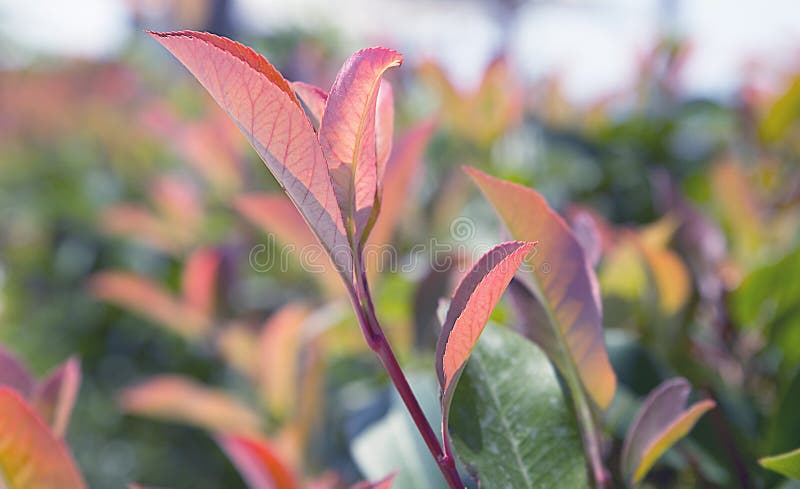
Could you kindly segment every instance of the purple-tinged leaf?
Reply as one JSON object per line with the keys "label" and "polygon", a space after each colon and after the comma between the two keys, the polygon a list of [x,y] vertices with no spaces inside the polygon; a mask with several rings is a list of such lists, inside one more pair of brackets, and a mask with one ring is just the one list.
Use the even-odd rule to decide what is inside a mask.
{"label": "purple-tinged leaf", "polygon": [[689,382],[682,378],[675,378],[664,382],[650,393],[644,401],[630,427],[624,443],[621,459],[622,473],[627,483],[632,486],[640,481],[664,452],[688,433],[703,414],[714,407],[715,403],[711,400],[700,401],[687,408],[686,405],[691,389]]}
{"label": "purple-tinged leaf", "polygon": [[0,346],[0,386],[7,386],[18,392],[25,398],[29,398],[33,393],[36,381],[32,375],[23,364],[19,361],[6,349]]}

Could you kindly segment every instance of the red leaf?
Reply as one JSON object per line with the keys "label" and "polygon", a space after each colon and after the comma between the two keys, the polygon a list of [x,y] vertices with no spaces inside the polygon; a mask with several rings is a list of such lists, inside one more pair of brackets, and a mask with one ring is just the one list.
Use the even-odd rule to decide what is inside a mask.
{"label": "red leaf", "polygon": [[454,380],[460,373],[486,324],[492,311],[521,264],[536,243],[516,241],[504,243],[495,247],[480,258],[468,273],[462,278],[452,298],[436,349],[436,365],[441,387],[445,393],[449,390]]}
{"label": "red leaf", "polygon": [[70,417],[77,398],[81,380],[80,361],[74,357],[69,359],[54,371],[43,381],[37,386],[33,398],[34,405],[42,416],[51,426],[54,434],[60,438],[65,436]]}
{"label": "red leaf", "polygon": [[537,243],[520,241],[500,244],[482,256],[462,279],[454,293],[437,343],[436,354],[436,368],[442,392],[441,402],[442,408],[442,429],[445,445],[449,445],[448,421],[450,406],[458,379],[492,312],[507,286],[528,254]]}
{"label": "red leaf", "polygon": [[234,464],[251,489],[296,489],[300,487],[296,477],[293,472],[281,458],[268,441],[262,438],[237,436],[224,436],[217,436],[217,441]]}
{"label": "red leaf", "polygon": [[249,48],[233,41],[210,34],[187,31],[166,33],[149,33],[186,66],[241,129],[329,252],[339,272],[349,281],[352,268],[352,256],[347,235],[328,172],[328,167],[313,128],[289,84],[267,60]]}
{"label": "red leaf", "polygon": [[[331,89],[320,126],[319,139],[326,157],[341,213],[348,220],[348,228],[353,236],[353,244],[360,244],[373,216],[373,208],[378,190],[378,157],[376,143],[376,108],[382,75],[389,68],[400,65],[402,57],[399,53],[385,48],[370,48],[355,53],[342,66]],[[380,126],[382,131],[387,130],[386,113],[384,109]],[[381,134],[382,143],[381,154],[386,153],[386,134]]]}
{"label": "red leaf", "polygon": [[6,387],[0,387],[0,473],[11,489],[37,489],[41,488],[82,489],[86,487],[65,444],[53,435],[31,406],[26,403],[18,393]]}

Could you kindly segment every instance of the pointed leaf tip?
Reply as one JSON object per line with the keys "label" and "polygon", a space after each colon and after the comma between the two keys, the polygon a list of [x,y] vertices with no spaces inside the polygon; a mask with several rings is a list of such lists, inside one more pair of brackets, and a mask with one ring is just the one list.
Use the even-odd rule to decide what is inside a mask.
{"label": "pointed leaf tip", "polygon": [[[601,409],[606,409],[610,404],[616,389],[616,376],[611,366],[605,346],[602,327],[602,308],[596,274],[586,259],[582,247],[562,218],[550,208],[545,199],[532,189],[492,177],[473,168],[463,167],[464,171],[471,177],[495,209],[514,239],[523,240],[541,239],[535,257],[530,257],[531,272],[522,275],[523,281],[542,307],[549,321],[533,324],[534,329],[550,328],[544,335],[540,330],[525,333],[546,351],[564,376],[575,370],[581,386]],[[555,342],[540,342],[545,335]]]}
{"label": "pointed leaf tip", "polygon": [[689,382],[682,378],[675,378],[664,382],[650,393],[643,402],[626,436],[621,457],[622,472],[630,486],[642,480],[661,455],[682,437],[686,436],[703,414],[715,406],[714,401],[708,399],[698,402],[686,409],[686,405],[691,389]]}
{"label": "pointed leaf tip", "polygon": [[[389,150],[391,125],[389,119],[393,118],[393,111],[389,113],[390,92],[382,85],[381,80],[385,71],[402,63],[402,56],[395,51],[384,48],[369,48],[357,52],[345,61],[334,82],[329,94],[319,131],[319,140],[327,160],[339,208],[346,221],[355,245],[359,245],[374,219],[373,211],[379,192],[379,182]],[[384,92],[384,97],[379,97],[379,92]]]}

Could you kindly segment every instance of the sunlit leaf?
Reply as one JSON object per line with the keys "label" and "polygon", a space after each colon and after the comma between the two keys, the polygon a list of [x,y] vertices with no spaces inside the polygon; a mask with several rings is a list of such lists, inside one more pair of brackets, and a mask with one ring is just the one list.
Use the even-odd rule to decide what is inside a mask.
{"label": "sunlit leaf", "polygon": [[77,358],[73,357],[60,366],[46,378],[36,387],[33,397],[33,403],[43,418],[52,428],[54,434],[60,438],[65,436],[70,417],[79,392],[81,377],[80,363]]}
{"label": "sunlit leaf", "polygon": [[716,405],[712,400],[700,401],[687,408],[686,404],[692,387],[685,379],[677,378],[666,381],[650,393],[644,401],[630,427],[625,440],[621,457],[622,473],[629,486],[640,482],[662,454],[690,431],[701,416]]}
{"label": "sunlit leaf", "polygon": [[220,254],[211,249],[200,249],[190,255],[184,268],[182,276],[182,292],[184,305],[192,310],[206,317],[210,317],[214,314],[215,306],[216,282],[221,259]]}
{"label": "sunlit leaf", "polygon": [[292,87],[300,101],[304,104],[312,122],[315,128],[319,128],[327,101],[328,95],[325,91],[315,86],[302,82],[292,82]]}
{"label": "sunlit leaf", "polygon": [[339,272],[348,280],[352,269],[352,258],[349,242],[328,171],[328,166],[311,124],[287,81],[265,58],[244,45],[211,34],[184,31],[168,33],[150,33],[186,66],[239,126],[330,254]]}
{"label": "sunlit leaf", "polygon": [[216,440],[236,467],[250,489],[299,489],[300,485],[291,468],[283,461],[278,453],[268,440],[261,437],[250,436],[219,435]]}
{"label": "sunlit leaf", "polygon": [[468,171],[500,216],[514,239],[525,240],[542,239],[534,252],[527,260],[532,273],[522,274],[523,279],[545,311],[549,325],[536,324],[528,333],[531,338],[538,342],[565,376],[578,376],[583,387],[601,409],[607,408],[615,394],[616,378],[609,361],[603,338],[601,305],[598,284],[593,270],[586,260],[581,246],[560,216],[551,209],[540,195],[531,189],[497,179],[468,167]]}
{"label": "sunlit leaf", "polygon": [[[397,52],[382,48],[371,48],[356,52],[346,61],[339,72],[329,94],[319,131],[319,140],[327,160],[334,189],[342,214],[348,222],[348,231],[353,237],[353,244],[360,244],[373,218],[373,210],[378,194],[378,152],[383,156],[387,156],[391,135],[377,135],[378,130],[391,130],[392,125],[388,124],[384,117],[378,118],[376,114],[382,75],[387,69],[400,65],[402,58]],[[376,147],[379,138],[383,147]]]}
{"label": "sunlit leaf", "polygon": [[800,480],[800,448],[796,449],[796,450],[782,454],[759,459],[759,463],[764,467],[790,478]]}
{"label": "sunlit leaf", "polygon": [[786,133],[788,129],[800,119],[800,77],[796,77],[788,88],[769,108],[764,115],[759,125],[759,131],[762,138],[768,142],[774,142],[780,140]]}
{"label": "sunlit leaf", "polygon": [[6,387],[0,387],[0,487],[11,489],[81,489],[86,487],[65,444],[51,433],[32,407],[26,403],[18,393]]}
{"label": "sunlit leaf", "polygon": [[197,426],[213,432],[244,434],[259,433],[261,426],[260,417],[253,410],[232,397],[224,391],[204,386],[190,379],[175,375],[162,375],[150,379],[133,387],[126,388],[119,397],[120,406],[129,413]]}
{"label": "sunlit leaf", "polygon": [[454,445],[459,456],[478,478],[482,489],[507,488],[521,489],[546,488],[587,488],[588,483],[580,436],[554,370],[540,349],[506,328],[490,324],[484,332],[467,364],[454,396],[450,421]]}
{"label": "sunlit leaf", "polygon": [[445,444],[449,443],[447,432],[447,421],[453,394],[460,375],[487,322],[492,311],[501,297],[506,287],[518,270],[525,258],[536,244],[532,242],[508,242],[497,246],[482,256],[462,279],[454,293],[436,346],[436,368],[442,393],[443,436],[445,436]]}

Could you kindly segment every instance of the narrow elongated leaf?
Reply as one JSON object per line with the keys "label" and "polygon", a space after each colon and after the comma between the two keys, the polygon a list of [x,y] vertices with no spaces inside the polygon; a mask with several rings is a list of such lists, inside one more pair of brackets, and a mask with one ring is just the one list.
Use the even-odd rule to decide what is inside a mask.
{"label": "narrow elongated leaf", "polygon": [[206,317],[210,317],[214,314],[215,306],[216,281],[221,258],[217,252],[211,249],[200,249],[191,254],[184,268],[182,276],[182,285],[183,301],[186,307]]}
{"label": "narrow elongated leaf", "polygon": [[[356,52],[342,66],[330,91],[319,132],[319,140],[326,157],[341,213],[348,222],[348,230],[352,235],[354,244],[359,245],[373,215],[373,209],[378,191],[378,155],[376,127],[386,130],[386,121],[381,116],[381,124],[376,124],[376,110],[382,75],[389,68],[400,65],[403,57],[395,51],[383,48],[371,48]],[[381,156],[387,156],[386,135],[382,134],[380,138],[383,145]]]}
{"label": "narrow elongated leaf", "polygon": [[251,437],[224,435],[216,437],[218,442],[240,473],[251,489],[299,489],[300,486],[295,475],[268,441],[260,437]]}
{"label": "narrow elongated leaf", "polygon": [[483,333],[461,377],[453,399],[450,426],[457,454],[479,480],[481,489],[513,488],[518,489],[568,489],[587,488],[588,484],[580,436],[554,370],[540,349],[506,328],[490,324]]}
{"label": "narrow elongated leaf", "polygon": [[164,33],[149,33],[186,66],[241,129],[329,252],[339,272],[348,280],[352,269],[352,258],[349,242],[328,171],[328,166],[311,124],[288,83],[266,59],[249,48],[233,41],[210,34],[187,31]]}
{"label": "narrow elongated leaf", "polygon": [[37,386],[33,398],[34,405],[46,422],[50,424],[55,435],[62,438],[65,436],[70,417],[77,398],[81,380],[81,373],[79,359],[72,357],[54,371],[41,383]]}
{"label": "narrow elongated leaf", "polygon": [[541,345],[565,377],[577,375],[583,387],[601,409],[606,409],[612,400],[616,385],[616,377],[610,364],[603,337],[601,305],[598,285],[594,271],[586,259],[581,246],[561,217],[552,210],[541,196],[531,189],[497,179],[471,168],[466,168],[467,173],[473,178],[502,219],[514,239],[525,240],[542,239],[535,252],[528,261],[533,272],[523,274],[524,281],[545,311],[549,324],[537,324],[535,328],[552,328],[544,334],[533,330],[530,336],[537,342],[543,337],[551,338],[559,348],[545,341]]}
{"label": "narrow elongated leaf", "polygon": [[5,386],[9,387],[18,392],[24,397],[30,397],[33,392],[35,384],[35,380],[32,375],[23,364],[16,359],[12,354],[0,345],[0,387]]}
{"label": "narrow elongated leaf", "polygon": [[119,397],[119,401],[123,409],[130,413],[198,426],[213,432],[247,434],[259,432],[261,427],[260,417],[251,409],[221,390],[206,387],[190,379],[175,375],[161,375],[153,378],[139,385],[125,389]]}
{"label": "narrow elongated leaf", "polygon": [[536,244],[531,242],[509,242],[497,246],[481,257],[472,268],[462,279],[455,291],[437,343],[436,354],[436,367],[442,393],[441,399],[443,424],[442,430],[446,446],[448,442],[448,416],[453,395],[459,377],[488,320],[491,313],[511,280],[528,254]]}
{"label": "narrow elongated leaf", "polygon": [[295,93],[305,106],[312,122],[315,128],[319,128],[327,101],[328,95],[324,90],[313,85],[296,81],[291,84]]}
{"label": "narrow elongated leaf", "polygon": [[690,431],[702,414],[714,407],[715,403],[710,400],[699,401],[687,409],[686,404],[692,387],[683,377],[666,381],[650,393],[644,401],[626,436],[621,457],[622,473],[628,483],[633,485],[642,479],[660,456],[676,442]]}
{"label": "narrow elongated leaf", "polygon": [[65,444],[53,435],[38,416],[33,407],[27,404],[19,394],[7,387],[0,387],[0,486],[10,489],[41,489],[48,488],[71,489],[81,489],[86,487]]}
{"label": "narrow elongated leaf", "polygon": [[782,454],[759,459],[759,463],[764,467],[768,469],[779,473],[790,478],[800,480],[800,448],[796,449],[796,450]]}

